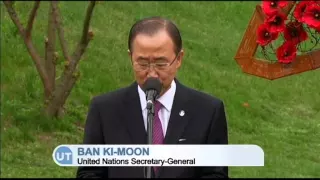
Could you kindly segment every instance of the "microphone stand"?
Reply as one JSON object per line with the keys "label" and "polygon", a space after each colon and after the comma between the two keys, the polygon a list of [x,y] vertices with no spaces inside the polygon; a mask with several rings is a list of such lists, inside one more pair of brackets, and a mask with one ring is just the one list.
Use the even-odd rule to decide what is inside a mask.
{"label": "microphone stand", "polygon": [[[155,115],[154,108],[154,103],[152,101],[148,101],[147,104],[147,130],[148,144],[151,145],[153,144],[153,129],[154,113]],[[152,178],[152,166],[147,166],[146,168],[145,166],[146,171],[146,175],[145,173],[146,178]]]}

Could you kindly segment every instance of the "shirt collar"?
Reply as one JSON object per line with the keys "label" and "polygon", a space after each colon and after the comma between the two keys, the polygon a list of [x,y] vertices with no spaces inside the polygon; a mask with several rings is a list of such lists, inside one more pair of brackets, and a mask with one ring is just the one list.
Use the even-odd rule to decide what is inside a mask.
{"label": "shirt collar", "polygon": [[[161,97],[157,99],[168,111],[171,111],[175,94],[176,90],[176,84],[174,80],[171,83],[170,89],[167,90]],[[145,93],[138,84],[138,91],[140,99],[141,109],[144,110],[146,109],[146,97]]]}

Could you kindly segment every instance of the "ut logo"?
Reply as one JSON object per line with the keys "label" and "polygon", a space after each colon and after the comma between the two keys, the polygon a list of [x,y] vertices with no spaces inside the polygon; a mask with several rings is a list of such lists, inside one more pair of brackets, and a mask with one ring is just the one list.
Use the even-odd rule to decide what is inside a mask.
{"label": "ut logo", "polygon": [[55,153],[54,156],[57,163],[65,165],[71,165],[72,163],[73,158],[72,154],[72,150],[71,152],[70,148],[63,146],[62,146],[58,148]]}

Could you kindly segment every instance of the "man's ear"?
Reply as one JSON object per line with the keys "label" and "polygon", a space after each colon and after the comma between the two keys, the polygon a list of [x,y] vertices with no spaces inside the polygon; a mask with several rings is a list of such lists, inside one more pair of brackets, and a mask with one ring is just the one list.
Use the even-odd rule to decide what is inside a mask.
{"label": "man's ear", "polygon": [[131,63],[133,64],[132,59],[132,51],[131,53],[130,49],[127,50],[129,58]]}
{"label": "man's ear", "polygon": [[184,50],[182,49],[179,54],[179,56],[177,60],[178,60],[177,64],[177,68],[180,68],[181,65],[184,57]]}

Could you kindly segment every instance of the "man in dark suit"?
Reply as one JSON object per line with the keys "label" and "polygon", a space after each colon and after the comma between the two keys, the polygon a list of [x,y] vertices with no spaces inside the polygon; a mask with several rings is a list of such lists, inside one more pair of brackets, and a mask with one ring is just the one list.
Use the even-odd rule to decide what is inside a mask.
{"label": "man in dark suit", "polygon": [[[128,44],[129,48],[129,55],[131,59],[136,81],[127,87],[95,97],[91,103],[86,122],[84,136],[84,144],[147,144],[147,131],[146,133],[147,122],[146,97],[141,87],[148,77],[153,77],[158,78],[163,85],[160,96],[157,100],[156,111],[154,122],[155,144],[228,144],[228,138],[226,117],[223,102],[217,98],[201,92],[194,90],[183,85],[175,78],[176,74],[182,63],[184,52],[182,48],[182,42],[179,30],[171,21],[158,17],[152,17],[141,20],[134,24],[130,31]],[[228,167],[159,167],[154,172],[154,177],[163,178],[185,178],[193,177],[197,178],[208,177],[219,177],[224,178],[228,177]],[[123,177],[126,178],[143,178],[145,174],[143,167],[79,167],[77,173],[77,178],[94,177],[117,178]]]}

